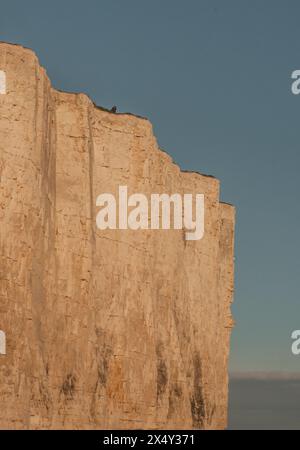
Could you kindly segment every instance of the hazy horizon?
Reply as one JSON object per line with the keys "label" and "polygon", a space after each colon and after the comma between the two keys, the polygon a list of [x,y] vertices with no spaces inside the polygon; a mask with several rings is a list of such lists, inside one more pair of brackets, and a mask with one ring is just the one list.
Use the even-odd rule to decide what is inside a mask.
{"label": "hazy horizon", "polygon": [[238,372],[229,372],[229,378],[234,379],[263,379],[270,380],[274,379],[285,380],[292,380],[299,379],[300,381],[300,372],[296,372],[274,371],[246,371],[242,372],[236,371]]}
{"label": "hazy horizon", "polygon": [[229,406],[228,429],[233,430],[300,430],[300,377],[297,379],[279,379],[238,378],[230,380],[229,389]]}

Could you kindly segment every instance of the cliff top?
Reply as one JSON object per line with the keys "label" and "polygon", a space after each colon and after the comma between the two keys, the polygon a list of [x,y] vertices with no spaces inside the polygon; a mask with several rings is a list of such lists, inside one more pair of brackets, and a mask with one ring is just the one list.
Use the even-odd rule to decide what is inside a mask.
{"label": "cliff top", "polygon": [[[55,91],[67,95],[83,96],[98,110],[110,115],[121,118],[130,118],[139,120],[143,121],[149,125],[152,131],[152,124],[148,118],[129,112],[113,112],[106,108],[102,106],[95,103],[91,97],[87,94],[83,92],[78,92],[64,91],[57,88],[51,88]],[[4,47],[12,48],[15,50],[24,52],[29,54],[43,71],[50,84],[51,84],[45,68],[41,65],[38,57],[34,50],[25,46],[15,43],[0,41],[0,50]],[[212,179],[220,186],[220,181],[214,176],[209,174],[205,174],[198,171],[193,170],[181,169],[179,165],[175,162],[170,154],[165,150],[159,147],[159,150],[165,154],[169,158],[170,162],[178,167],[180,173],[198,176]],[[235,208],[232,204],[225,202],[219,201],[223,204]]]}

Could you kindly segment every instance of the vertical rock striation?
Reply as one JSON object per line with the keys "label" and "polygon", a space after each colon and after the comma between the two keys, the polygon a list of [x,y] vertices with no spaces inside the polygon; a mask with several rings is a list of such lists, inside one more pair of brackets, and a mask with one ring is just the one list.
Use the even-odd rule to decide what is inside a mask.
{"label": "vertical rock striation", "polygon": [[[19,46],[0,43],[0,70],[6,74],[6,93],[0,96],[0,327],[6,334],[6,355],[0,355],[0,428],[166,428],[225,428],[227,421],[227,368],[232,322],[230,307],[233,289],[233,254],[234,208],[219,201],[219,181],[212,177],[180,171],[167,154],[159,150],[149,121],[129,114],[113,114],[96,107],[86,95],[62,93],[52,88],[46,74],[32,51]],[[201,241],[185,241],[183,230],[97,230],[96,225],[96,197],[103,192],[117,193],[119,185],[127,185],[130,193],[205,193],[205,235]]]}

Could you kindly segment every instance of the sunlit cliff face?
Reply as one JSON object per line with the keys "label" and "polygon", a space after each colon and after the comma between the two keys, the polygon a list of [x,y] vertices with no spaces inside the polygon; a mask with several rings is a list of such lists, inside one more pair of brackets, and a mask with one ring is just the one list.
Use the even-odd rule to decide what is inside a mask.
{"label": "sunlit cliff face", "polygon": [[[111,113],[95,106],[85,94],[69,94],[54,90],[33,52],[18,46],[0,44],[0,70],[6,74],[6,93],[0,96],[0,311],[0,327],[6,334],[6,355],[0,355],[0,387],[1,393],[0,428],[105,428],[162,429],[225,428],[227,424],[228,379],[227,368],[230,335],[233,324],[230,308],[233,292],[234,208],[219,201],[219,180],[193,172],[184,172],[159,148],[149,121],[130,114]],[[97,198],[102,192],[117,196],[119,186],[127,186],[130,193],[143,193],[148,200],[154,194],[204,195],[205,200],[204,233],[201,240],[187,240],[185,233],[192,229],[98,229],[97,224]]]}

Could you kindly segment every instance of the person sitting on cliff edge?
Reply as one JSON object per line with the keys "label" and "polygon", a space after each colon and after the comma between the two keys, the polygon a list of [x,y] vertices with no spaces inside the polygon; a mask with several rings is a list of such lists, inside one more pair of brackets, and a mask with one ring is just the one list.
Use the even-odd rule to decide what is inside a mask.
{"label": "person sitting on cliff edge", "polygon": [[111,109],[110,112],[115,113],[117,112],[117,106],[114,105]]}

